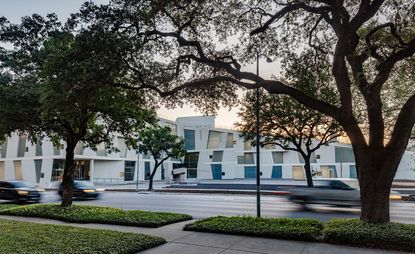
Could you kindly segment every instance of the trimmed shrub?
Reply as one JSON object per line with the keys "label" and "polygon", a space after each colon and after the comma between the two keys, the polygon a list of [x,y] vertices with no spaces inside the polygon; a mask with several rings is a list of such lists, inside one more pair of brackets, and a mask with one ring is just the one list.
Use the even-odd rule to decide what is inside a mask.
{"label": "trimmed shrub", "polygon": [[370,223],[363,222],[357,219],[333,219],[326,223],[323,232],[324,241],[330,243],[354,246],[406,251],[415,252],[415,225],[411,225],[399,223],[370,224]]}
{"label": "trimmed shrub", "polygon": [[61,220],[66,222],[85,223],[96,223],[122,225],[149,227],[158,227],[169,224],[192,219],[190,215],[161,212],[152,212],[136,210],[132,210],[128,211],[116,208],[96,206],[74,205],[70,207],[62,207],[56,204],[36,204],[32,205],[20,206],[0,211],[0,214],[17,216],[45,218]]}
{"label": "trimmed shrub", "polygon": [[303,219],[281,218],[260,218],[248,216],[240,217],[225,217],[219,216],[201,220],[185,226],[184,230],[219,233],[262,237],[283,239],[309,241],[317,241],[322,233],[323,227],[323,223],[315,219]]}

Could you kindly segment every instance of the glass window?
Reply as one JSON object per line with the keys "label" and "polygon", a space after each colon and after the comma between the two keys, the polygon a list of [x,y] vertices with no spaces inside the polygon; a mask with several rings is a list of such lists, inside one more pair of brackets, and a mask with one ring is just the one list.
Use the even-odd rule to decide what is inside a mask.
{"label": "glass window", "polygon": [[282,164],[283,162],[283,152],[272,152],[273,162],[275,164]]}
{"label": "glass window", "polygon": [[27,137],[23,135],[21,136],[19,136],[18,148],[18,152],[17,157],[24,157],[24,156],[26,149],[26,143]]}
{"label": "glass window", "polygon": [[38,141],[35,145],[35,156],[41,156],[43,155],[42,148],[42,144],[39,142]]}
{"label": "glass window", "polygon": [[351,163],[355,162],[354,154],[352,148],[342,147],[335,147],[335,162],[340,163]]}
{"label": "glass window", "polygon": [[53,161],[52,176],[51,181],[62,181],[63,177],[64,167],[64,160],[55,160]]}
{"label": "glass window", "polygon": [[107,154],[106,146],[105,143],[102,143],[96,146],[97,152],[96,150],[97,156],[106,156]]}
{"label": "glass window", "polygon": [[207,148],[210,149],[215,149],[220,148],[221,141],[221,137],[222,133],[221,132],[213,131],[209,131],[209,135]]}
{"label": "glass window", "polygon": [[135,166],[135,161],[125,161],[124,176],[124,181],[132,181],[134,180]]}
{"label": "glass window", "polygon": [[189,130],[185,129],[184,131],[184,135],[185,149],[188,150],[195,150],[195,130]]}
{"label": "glass window", "polygon": [[127,146],[124,138],[120,137],[118,137],[118,148],[120,155],[121,158],[125,158],[127,153]]}
{"label": "glass window", "polygon": [[75,155],[81,155],[83,154],[84,144],[81,140],[76,146],[74,152]]}
{"label": "glass window", "polygon": [[222,162],[223,156],[223,151],[214,151],[213,154],[212,158],[212,162]]}
{"label": "glass window", "polygon": [[233,133],[228,133],[227,136],[226,148],[233,148],[233,147],[234,143],[233,145],[234,140],[233,139]]}
{"label": "glass window", "polygon": [[187,153],[185,156],[183,166],[187,168],[187,177],[190,178],[197,178],[197,168],[199,153]]}
{"label": "glass window", "polygon": [[254,158],[253,153],[245,153],[244,156],[239,156],[237,157],[238,163],[239,164],[254,164]]}
{"label": "glass window", "polygon": [[34,160],[35,165],[35,169],[36,181],[38,183],[40,182],[41,174],[42,160]]}
{"label": "glass window", "polygon": [[145,162],[145,166],[144,164],[145,168],[144,166],[145,172],[144,172],[145,174],[145,180],[149,180],[150,178],[150,173],[151,175],[150,170],[150,162]]}

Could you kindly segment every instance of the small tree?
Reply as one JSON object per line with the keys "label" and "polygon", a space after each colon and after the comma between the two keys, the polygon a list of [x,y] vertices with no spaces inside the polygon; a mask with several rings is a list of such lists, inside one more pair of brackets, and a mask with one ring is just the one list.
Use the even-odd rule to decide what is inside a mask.
{"label": "small tree", "polygon": [[[313,187],[311,164],[311,160],[312,154],[322,146],[326,145],[340,134],[340,127],[336,121],[320,113],[305,107],[287,96],[266,94],[261,94],[260,99],[260,133],[263,137],[263,141],[261,145],[268,144],[274,144],[285,150],[289,150],[298,152],[304,160],[304,166],[306,177],[308,187]],[[254,139],[255,131],[255,103],[256,97],[254,92],[248,92],[245,97],[241,110],[238,114],[242,121],[236,125],[247,139]]]}
{"label": "small tree", "polygon": [[142,131],[140,134],[140,139],[142,143],[140,146],[140,152],[152,155],[154,160],[155,164],[149,178],[149,185],[148,189],[149,191],[153,190],[153,179],[157,170],[163,162],[172,157],[183,157],[185,154],[184,143],[183,139],[172,133],[171,127],[165,126],[150,126]]}

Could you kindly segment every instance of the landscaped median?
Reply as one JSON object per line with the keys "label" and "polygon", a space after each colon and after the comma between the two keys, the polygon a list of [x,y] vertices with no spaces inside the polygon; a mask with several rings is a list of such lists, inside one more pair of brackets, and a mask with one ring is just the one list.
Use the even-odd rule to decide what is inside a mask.
{"label": "landscaped median", "polygon": [[410,225],[398,223],[372,224],[365,223],[357,219],[333,219],[326,223],[313,219],[279,218],[234,217],[224,217],[220,216],[201,220],[191,224],[186,225],[184,229],[193,231],[219,233],[251,236],[304,241],[315,241],[353,246],[415,252],[415,225]]}
{"label": "landscaped median", "polygon": [[87,254],[93,253],[98,254],[131,254],[163,244],[166,241],[162,238],[142,234],[126,233],[107,230],[89,229],[65,226],[50,225],[6,220],[0,220],[0,253],[5,254],[18,254],[22,253],[41,254],[64,254],[68,253]]}
{"label": "landscaped median", "polygon": [[191,215],[162,212],[152,212],[137,210],[124,210],[116,208],[96,206],[76,205],[64,208],[57,204],[33,204],[35,205],[13,206],[3,210],[0,204],[0,215],[6,215],[45,218],[77,223],[96,223],[147,227],[158,227],[169,224],[192,219]]}

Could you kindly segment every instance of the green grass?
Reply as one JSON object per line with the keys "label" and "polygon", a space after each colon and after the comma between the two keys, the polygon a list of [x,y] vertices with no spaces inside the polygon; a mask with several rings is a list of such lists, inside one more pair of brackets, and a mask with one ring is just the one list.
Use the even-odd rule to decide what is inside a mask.
{"label": "green grass", "polygon": [[141,234],[127,233],[106,230],[88,229],[65,226],[50,225],[4,220],[0,220],[0,253],[5,254],[21,254],[25,253],[38,254],[64,254],[68,253],[85,254],[131,254],[166,243],[163,238]]}
{"label": "green grass", "polygon": [[132,210],[128,211],[116,208],[95,206],[76,205],[66,208],[61,207],[56,204],[37,204],[33,205],[19,206],[4,210],[0,210],[0,214],[7,215],[30,217],[36,217],[54,219],[70,222],[83,223],[96,223],[122,225],[148,227],[158,227],[173,223],[192,219],[190,215],[172,213],[158,212],[151,212],[136,210]]}
{"label": "green grass", "polygon": [[219,216],[198,221],[194,223],[186,225],[184,229],[188,230],[204,232],[209,232],[242,235],[293,240],[300,240],[317,241],[323,230],[323,223],[315,219],[302,219],[280,218],[272,218],[242,217],[225,217]]}
{"label": "green grass", "polygon": [[372,224],[366,223],[356,219],[334,219],[326,223],[323,233],[325,242],[337,244],[342,244],[361,247],[365,247],[385,249],[415,252],[415,225],[411,225],[398,223]]}

